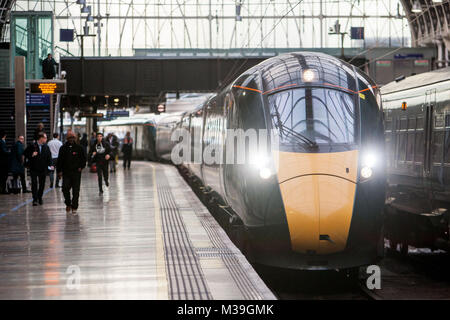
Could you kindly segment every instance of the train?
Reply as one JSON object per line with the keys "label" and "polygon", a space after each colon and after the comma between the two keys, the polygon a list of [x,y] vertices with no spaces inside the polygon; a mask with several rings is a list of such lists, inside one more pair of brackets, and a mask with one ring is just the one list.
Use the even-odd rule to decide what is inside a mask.
{"label": "train", "polygon": [[98,123],[99,132],[110,133],[114,133],[118,138],[121,143],[127,131],[130,132],[133,139],[133,159],[140,160],[149,160],[154,161],[158,159],[155,150],[156,122],[159,116],[153,114],[143,115],[132,118],[120,118],[108,121],[102,121]]}
{"label": "train", "polygon": [[450,67],[448,67],[394,81],[381,88],[382,98],[384,108],[388,182],[385,226],[386,236],[392,249],[397,249],[406,254],[410,247],[450,250],[450,221],[449,217],[450,203]]}
{"label": "train", "polygon": [[[379,88],[363,71],[339,59],[322,53],[296,52],[270,58],[244,72],[228,85],[191,110],[166,120],[157,131],[155,144],[161,155],[179,165],[197,185],[212,203],[224,213],[233,229],[233,236],[241,250],[251,262],[272,267],[301,270],[357,270],[361,266],[376,263],[384,254],[383,218],[386,190],[386,177],[383,112]],[[248,132],[257,132],[257,143],[266,147],[254,149],[254,140]],[[231,143],[243,138],[243,144]],[[239,150],[245,150],[240,159]],[[212,157],[215,161],[205,160]]]}

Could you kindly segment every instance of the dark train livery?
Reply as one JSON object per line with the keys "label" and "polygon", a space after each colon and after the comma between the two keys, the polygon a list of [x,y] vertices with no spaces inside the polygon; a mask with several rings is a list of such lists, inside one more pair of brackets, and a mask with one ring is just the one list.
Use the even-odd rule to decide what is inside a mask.
{"label": "dark train livery", "polygon": [[389,201],[386,210],[386,235],[395,249],[400,244],[400,250],[406,254],[408,246],[450,249],[449,235],[450,229],[449,215],[450,203],[450,67],[409,77],[403,80],[385,85],[382,89],[385,118],[388,181],[389,185],[388,192]]}
{"label": "dark train livery", "polygon": [[251,163],[248,156],[243,164],[206,164],[187,161],[184,165],[223,210],[229,214],[242,250],[253,262],[285,268],[317,270],[334,269],[348,269],[376,262],[383,252],[382,215],[385,198],[384,131],[379,90],[365,74],[353,66],[333,57],[318,53],[299,52],[281,55],[267,60],[245,72],[226,88],[192,112],[184,114],[179,125],[191,133],[192,155],[213,145],[225,155],[231,151],[226,149],[227,129],[271,129],[276,135],[268,135],[269,143],[275,136],[279,142],[269,153],[256,155],[260,160]]}

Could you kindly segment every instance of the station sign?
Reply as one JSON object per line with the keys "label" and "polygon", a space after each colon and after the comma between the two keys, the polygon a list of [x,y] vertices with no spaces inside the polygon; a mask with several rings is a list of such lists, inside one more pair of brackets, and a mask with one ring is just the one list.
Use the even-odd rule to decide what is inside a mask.
{"label": "station sign", "polygon": [[26,105],[29,106],[49,106],[50,104],[50,95],[35,94],[31,94],[27,93],[26,96]]}
{"label": "station sign", "polygon": [[29,85],[29,90],[31,94],[65,94],[66,92],[66,80],[28,80],[26,81]]}
{"label": "station sign", "polygon": [[80,113],[79,116],[81,118],[103,118],[104,114],[102,113]]}
{"label": "station sign", "polygon": [[123,110],[119,110],[115,111],[107,111],[107,116],[108,118],[117,117],[129,117],[129,111]]}

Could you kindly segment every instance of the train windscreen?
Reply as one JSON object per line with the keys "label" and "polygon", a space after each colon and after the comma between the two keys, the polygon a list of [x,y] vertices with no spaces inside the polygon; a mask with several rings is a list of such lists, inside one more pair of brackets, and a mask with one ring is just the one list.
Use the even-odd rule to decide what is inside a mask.
{"label": "train windscreen", "polygon": [[355,144],[357,123],[354,100],[351,94],[338,90],[323,88],[296,88],[275,93],[268,97],[272,123],[272,128],[276,130],[279,138],[280,146],[285,148],[294,149],[301,148],[310,151],[316,150],[325,151],[339,151],[342,146],[346,149]]}

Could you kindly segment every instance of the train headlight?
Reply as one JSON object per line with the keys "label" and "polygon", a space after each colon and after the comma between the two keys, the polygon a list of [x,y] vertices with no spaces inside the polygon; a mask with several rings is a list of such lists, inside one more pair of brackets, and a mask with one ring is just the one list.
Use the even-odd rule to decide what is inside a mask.
{"label": "train headlight", "polygon": [[365,179],[367,179],[371,177],[373,172],[371,168],[367,166],[364,166],[361,170],[361,176]]}
{"label": "train headlight", "polygon": [[259,170],[259,174],[262,179],[266,179],[270,178],[270,177],[272,174],[271,170],[269,168],[265,167],[264,167]]}
{"label": "train headlight", "polygon": [[367,153],[365,153],[362,158],[362,164],[361,162],[362,167],[361,172],[361,177],[365,179],[369,179],[373,174],[373,169],[377,164],[377,157],[375,153],[371,152]]}
{"label": "train headlight", "polygon": [[363,165],[369,167],[369,168],[373,168],[376,164],[377,161],[377,157],[372,153],[367,153],[363,158]]}
{"label": "train headlight", "polygon": [[303,72],[302,77],[304,82],[313,82],[317,81],[318,77],[318,73],[317,70],[311,69],[305,69]]}

